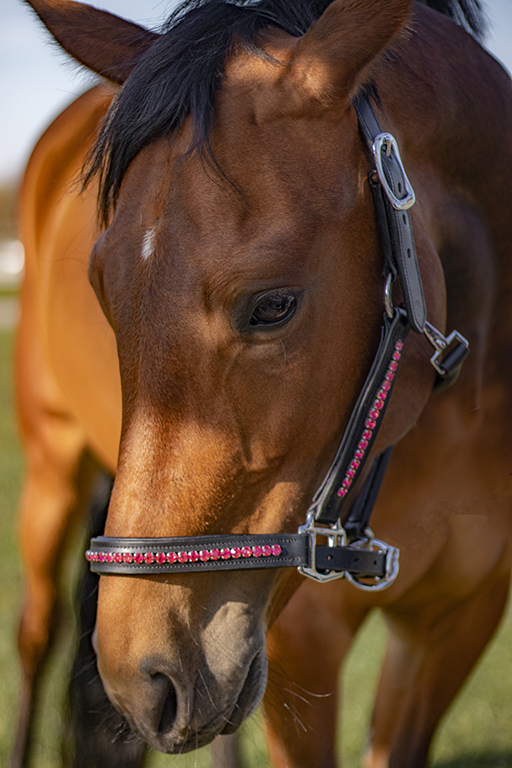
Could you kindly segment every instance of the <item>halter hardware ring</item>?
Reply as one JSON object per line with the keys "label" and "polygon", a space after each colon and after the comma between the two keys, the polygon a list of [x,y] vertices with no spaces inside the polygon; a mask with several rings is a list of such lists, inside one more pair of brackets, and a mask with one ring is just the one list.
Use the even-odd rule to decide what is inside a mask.
{"label": "halter hardware ring", "polygon": [[324,527],[315,524],[314,514],[312,510],[308,513],[307,522],[298,528],[298,534],[309,534],[309,566],[298,566],[297,570],[303,575],[308,577],[318,582],[324,582],[344,578],[347,572],[343,571],[337,571],[321,572],[316,569],[315,562],[315,552],[317,544],[317,536],[327,538],[328,547],[346,546],[347,542],[347,535],[339,520],[333,527]]}
{"label": "halter hardware ring", "polygon": [[[375,137],[373,144],[372,150],[376,165],[377,174],[380,182],[391,204],[395,210],[403,211],[407,210],[413,206],[415,202],[415,195],[412,187],[405,172],[397,143],[392,134],[388,133],[381,133]],[[382,156],[383,149],[389,159],[394,152],[394,157],[402,176],[406,195],[402,198],[397,198],[392,189],[384,171]]]}
{"label": "halter hardware ring", "polygon": [[386,280],[384,291],[384,305],[386,314],[389,319],[393,319],[394,315],[394,309],[392,295],[393,275],[389,273]]}
{"label": "halter hardware ring", "polygon": [[379,592],[388,588],[397,578],[399,571],[399,556],[400,552],[398,548],[387,544],[375,538],[373,532],[370,528],[366,528],[365,533],[367,538],[351,545],[353,547],[386,554],[385,569],[385,575],[381,578],[376,577],[374,583],[366,583],[359,578],[348,572],[345,573],[345,578],[354,586],[362,591],[373,592]]}

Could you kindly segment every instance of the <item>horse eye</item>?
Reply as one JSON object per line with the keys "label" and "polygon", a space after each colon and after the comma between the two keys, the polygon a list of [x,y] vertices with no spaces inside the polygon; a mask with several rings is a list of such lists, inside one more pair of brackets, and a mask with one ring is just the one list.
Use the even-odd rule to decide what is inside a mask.
{"label": "horse eye", "polygon": [[277,324],[291,318],[297,306],[297,299],[295,295],[281,292],[272,292],[263,297],[254,310],[250,320],[250,326]]}

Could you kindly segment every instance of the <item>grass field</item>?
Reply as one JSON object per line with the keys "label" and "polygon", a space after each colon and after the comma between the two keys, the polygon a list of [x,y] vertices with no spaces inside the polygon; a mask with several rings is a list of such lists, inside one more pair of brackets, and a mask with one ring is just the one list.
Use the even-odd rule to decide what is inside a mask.
{"label": "grass field", "polygon": [[[432,765],[438,768],[512,768],[512,613],[510,609],[499,633],[443,722],[433,748]],[[6,766],[16,720],[16,708],[20,677],[15,650],[15,632],[21,596],[21,573],[15,546],[15,512],[23,464],[14,424],[11,395],[12,334],[3,331],[0,335],[0,659],[0,766]],[[385,631],[379,615],[373,615],[357,640],[346,665],[344,679],[345,711],[340,721],[341,745],[344,768],[359,768],[367,734],[371,702],[385,641]],[[58,646],[50,662],[40,703],[33,768],[56,768],[60,767],[59,742],[66,679],[73,642],[71,606],[61,628]],[[256,715],[241,732],[244,768],[264,768],[268,765],[262,734],[261,716]],[[196,754],[178,758],[152,753],[147,761],[150,768],[194,768],[208,768],[209,751],[203,750]],[[68,596],[73,593],[70,585],[65,588]]]}

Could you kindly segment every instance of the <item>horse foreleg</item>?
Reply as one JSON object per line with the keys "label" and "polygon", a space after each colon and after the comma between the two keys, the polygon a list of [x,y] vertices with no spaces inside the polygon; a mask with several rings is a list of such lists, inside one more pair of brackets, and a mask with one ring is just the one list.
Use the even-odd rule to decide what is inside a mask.
{"label": "horse foreleg", "polygon": [[77,479],[80,461],[84,448],[84,438],[81,430],[72,418],[54,412],[40,412],[38,419],[32,419],[30,429],[26,420],[22,421],[28,460],[28,470],[21,503],[20,537],[21,551],[25,572],[25,597],[19,629],[18,643],[23,675],[23,686],[19,725],[11,762],[12,768],[19,768],[27,763],[36,684],[50,643],[57,599],[57,582],[62,553],[64,549],[73,511],[78,507]]}
{"label": "horse foreleg", "polygon": [[241,764],[240,760],[239,737],[238,733],[216,737],[211,746],[212,768],[240,768]]}
{"label": "horse foreleg", "polygon": [[320,584],[307,580],[302,584],[268,633],[269,678],[264,704],[269,747],[272,764],[275,768],[333,768],[336,764],[336,741],[339,702],[338,681],[340,665],[366,613],[363,609],[348,611],[341,601],[344,586],[338,583]]}
{"label": "horse foreleg", "polygon": [[436,618],[427,625],[420,617],[401,613],[388,613],[387,620],[390,633],[388,647],[381,675],[372,723],[373,740],[365,761],[365,768],[424,768],[427,762],[430,743],[440,719],[447,709],[498,625],[506,604],[509,588],[509,574],[491,584],[487,583],[463,603],[451,607],[444,604]]}

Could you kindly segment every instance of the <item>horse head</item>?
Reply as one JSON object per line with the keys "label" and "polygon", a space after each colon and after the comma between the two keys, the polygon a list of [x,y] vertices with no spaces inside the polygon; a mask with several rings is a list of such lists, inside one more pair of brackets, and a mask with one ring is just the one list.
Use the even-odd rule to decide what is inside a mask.
{"label": "horse head", "polygon": [[[141,537],[294,532],[303,521],[311,499],[328,467],[377,349],[383,311],[383,262],[369,182],[370,158],[359,134],[352,96],[388,65],[382,52],[401,42],[411,0],[361,2],[334,0],[304,32],[242,6],[211,4],[179,16],[162,36],[88,6],[68,1],[30,0],[61,46],[80,62],[121,87],[101,133],[91,168],[101,173],[103,214],[107,225],[91,254],[90,279],[116,337],[123,395],[123,413],[119,460],[105,535]],[[208,743],[216,734],[234,731],[259,703],[266,684],[265,630],[302,580],[294,569],[101,577],[95,642],[100,673],[109,697],[139,735],[160,751],[181,752]],[[394,443],[413,426],[429,395],[433,379],[415,338],[405,352],[396,401],[391,403],[374,451]],[[443,318],[442,276],[435,251],[425,242],[419,252],[431,317]],[[212,71],[204,31],[222,66]]]}

